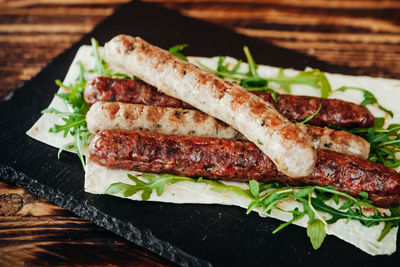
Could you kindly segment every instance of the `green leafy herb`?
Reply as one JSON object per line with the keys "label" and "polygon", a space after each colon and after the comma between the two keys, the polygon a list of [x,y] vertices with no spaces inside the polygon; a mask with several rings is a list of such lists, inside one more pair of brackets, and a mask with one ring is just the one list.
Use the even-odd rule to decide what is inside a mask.
{"label": "green leafy herb", "polygon": [[109,68],[107,63],[102,59],[99,53],[99,45],[96,39],[92,38],[91,39],[92,51],[92,55],[95,59],[95,69],[93,70],[89,70],[90,73],[97,73],[98,76],[103,76],[117,78],[131,79],[134,78],[126,74],[122,73],[115,72]]}
{"label": "green leafy herb", "polygon": [[250,190],[244,190],[241,188],[236,186],[224,184],[224,183],[217,181],[200,178],[197,178],[199,179],[195,182],[201,182],[206,183],[212,186],[210,189],[212,191],[221,193],[228,192],[233,192],[237,194],[248,198],[252,196],[251,195]]}
{"label": "green leafy herb", "polygon": [[303,71],[294,76],[285,76],[283,69],[280,69],[276,77],[260,77],[257,71],[258,67],[247,46],[243,48],[248,64],[248,73],[239,72],[239,68],[241,64],[241,60],[231,69],[229,69],[229,64],[225,62],[226,57],[220,57],[218,63],[216,70],[214,70],[198,62],[199,65],[205,69],[216,74],[222,78],[227,78],[239,84],[250,91],[264,91],[272,94],[274,101],[276,101],[276,93],[269,87],[269,83],[272,82],[279,84],[286,92],[290,93],[292,84],[304,84],[320,90],[321,92],[321,97],[326,98],[328,97],[332,90],[331,86],[324,73],[316,69],[309,71]]}
{"label": "green leafy herb", "polygon": [[287,226],[300,219],[303,218],[306,213],[302,211],[301,210],[300,212],[298,208],[295,208],[295,209],[291,211],[286,211],[292,213],[293,217],[292,219],[284,223],[283,223],[276,228],[272,233],[274,234],[278,232]]}
{"label": "green leafy herb", "polygon": [[126,184],[121,182],[117,183],[114,183],[109,186],[105,192],[105,194],[115,194],[123,191],[124,197],[128,197],[138,192],[142,191],[141,196],[142,200],[148,200],[150,197],[154,189],[159,197],[164,191],[165,183],[173,184],[179,181],[192,180],[192,179],[186,177],[182,177],[168,174],[162,174],[158,177],[152,174],[143,174],[140,176],[149,182],[145,182],[132,175],[128,174],[129,179],[136,184]]}
{"label": "green leafy herb", "polygon": [[61,152],[65,149],[75,149],[84,169],[85,169],[85,162],[82,150],[83,144],[89,145],[89,138],[90,134],[87,127],[86,122],[85,115],[89,107],[85,102],[83,98],[83,93],[86,83],[84,76],[86,71],[80,61],[78,64],[80,71],[79,75],[74,85],[65,85],[57,79],[56,84],[68,90],[68,93],[56,94],[59,97],[65,101],[68,112],[60,111],[53,108],[48,108],[42,111],[42,113],[51,113],[62,117],[64,124],[56,124],[48,130],[54,133],[63,132],[63,136],[66,137],[69,132],[74,138],[74,142],[66,144],[59,149],[58,156],[59,157]]}
{"label": "green leafy herb", "polygon": [[86,84],[85,74],[88,72],[91,73],[95,73],[99,76],[104,76],[126,78],[131,78],[124,74],[116,73],[111,70],[106,63],[100,56],[98,42],[93,38],[91,39],[92,49],[92,55],[95,60],[95,68],[92,70],[86,70],[81,62],[77,62],[79,69],[79,74],[75,82],[70,85],[63,84],[59,79],[55,81],[58,86],[65,88],[68,91],[64,93],[57,93],[56,96],[62,99],[66,106],[68,111],[61,111],[54,108],[48,108],[42,111],[42,113],[51,113],[62,117],[63,124],[56,124],[48,131],[55,133],[62,132],[65,138],[69,133],[75,140],[59,148],[58,157],[59,158],[62,151],[66,149],[75,150],[81,162],[84,169],[85,169],[85,160],[83,154],[83,146],[89,144],[91,135],[88,130],[85,117],[89,107],[84,100],[83,95]]}
{"label": "green leafy herb", "polygon": [[320,89],[322,98],[327,98],[332,90],[331,86],[326,77],[325,74],[317,69],[315,69],[308,71],[303,71],[294,76],[285,76],[283,69],[279,69],[278,76],[266,79],[270,82],[274,82],[282,86],[287,93],[291,93],[291,85],[296,84],[301,84],[310,86],[317,89]]}
{"label": "green leafy herb", "polygon": [[248,75],[250,77],[258,77],[258,75],[257,71],[258,67],[253,58],[247,46],[244,46],[243,50],[244,50],[245,55],[247,59],[248,67],[249,68]]}
{"label": "green leafy herb", "polygon": [[344,92],[347,90],[357,90],[362,92],[364,98],[363,101],[359,104],[364,105],[376,104],[378,108],[388,114],[392,117],[393,117],[393,112],[385,108],[379,104],[376,97],[372,93],[367,90],[362,88],[346,86],[343,86],[335,90],[336,91]]}
{"label": "green leafy herb", "polygon": [[105,61],[100,57],[98,47],[99,49],[99,45],[96,39],[92,38],[91,37],[92,53],[95,59],[95,69],[99,76],[107,76],[108,73]]}
{"label": "green leafy herb", "polygon": [[307,233],[308,236],[314,249],[315,250],[319,249],[323,242],[326,235],[325,227],[324,223],[321,220],[317,219],[316,220],[308,222]]}
{"label": "green leafy herb", "polygon": [[176,45],[170,48],[169,47],[169,52],[173,55],[185,61],[189,61],[187,59],[181,52],[184,48],[188,46],[188,44],[178,44],[180,45]]}
{"label": "green leafy herb", "polygon": [[[248,72],[244,73],[239,71],[241,60],[231,69],[229,69],[229,64],[225,62],[226,57],[219,57],[217,67],[215,70],[210,68],[199,62],[197,63],[205,69],[216,74],[222,78],[231,80],[239,84],[250,91],[262,91],[270,93],[276,103],[276,92],[272,90],[269,86],[271,82],[278,84],[288,93],[291,93],[291,85],[298,84],[306,85],[320,90],[322,98],[327,98],[334,92],[325,74],[317,69],[306,71],[302,71],[294,76],[286,76],[283,69],[279,69],[277,76],[273,77],[260,77],[257,71],[258,67],[247,46],[243,48],[248,64]],[[347,90],[357,90],[363,92],[364,99],[361,103],[361,105],[377,105],[378,108],[387,113],[393,118],[393,112],[385,108],[379,104],[376,98],[372,93],[365,89],[356,87],[343,86],[335,90],[343,92]]]}
{"label": "green leafy herb", "polygon": [[[248,213],[257,208],[268,215],[274,209],[281,211],[287,212],[292,214],[292,219],[287,222],[283,223],[273,231],[274,234],[278,232],[295,221],[302,219],[306,214],[309,218],[307,229],[307,233],[314,249],[318,249],[321,245],[326,235],[325,229],[325,225],[335,223],[340,219],[349,220],[356,220],[368,227],[382,223],[386,223],[378,241],[382,240],[389,232],[391,228],[397,226],[400,222],[400,207],[390,209],[391,215],[383,214],[379,213],[378,209],[373,206],[366,192],[360,192],[360,199],[336,190],[331,186],[324,187],[318,186],[293,187],[285,186],[275,182],[261,184],[254,180],[247,183],[248,189],[243,189],[239,187],[225,184],[221,182],[200,178],[196,179],[166,174],[162,174],[158,177],[152,174],[142,174],[141,177],[148,181],[145,182],[132,175],[127,176],[136,184],[116,183],[109,186],[105,193],[112,194],[123,192],[125,197],[130,196],[138,192],[142,192],[141,196],[143,200],[149,199],[154,189],[159,197],[163,192],[166,184],[172,184],[181,181],[190,181],[196,183],[206,183],[210,185],[210,190],[221,193],[232,192],[250,200],[247,210]],[[278,203],[288,199],[293,199],[300,203],[303,209],[295,208],[292,210],[283,210],[279,208]],[[340,197],[345,200],[338,209],[325,203],[332,198],[338,206]],[[374,211],[374,215],[365,215],[362,209],[364,207],[370,208]]]}
{"label": "green leafy herb", "polygon": [[396,168],[400,167],[400,124],[390,124],[387,128],[383,128],[384,120],[383,118],[376,118],[374,127],[368,128],[363,128],[348,130],[350,132],[358,135],[366,139],[370,144],[370,149],[369,160],[375,162],[382,164],[390,168]]}
{"label": "green leafy herb", "polygon": [[321,109],[321,104],[320,104],[317,110],[311,115],[302,121],[298,123],[304,124],[308,122],[314,118],[319,112]]}

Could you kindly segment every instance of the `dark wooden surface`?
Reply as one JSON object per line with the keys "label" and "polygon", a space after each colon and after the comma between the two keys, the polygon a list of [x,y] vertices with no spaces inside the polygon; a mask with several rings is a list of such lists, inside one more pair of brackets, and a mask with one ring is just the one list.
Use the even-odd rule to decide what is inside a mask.
{"label": "dark wooden surface", "polygon": [[[400,78],[400,1],[360,0],[306,0],[219,1],[199,0],[195,1],[181,0],[159,1],[162,5],[186,15],[224,25],[240,33],[262,39],[280,46],[296,50],[335,64],[351,66],[358,69],[360,73],[376,76]],[[103,265],[168,266],[172,264],[116,236],[73,214],[44,200],[31,195],[22,189],[0,182],[0,266],[31,265]],[[15,88],[39,72],[42,67],[88,32],[103,19],[111,14],[115,8],[126,1],[84,0],[0,0],[0,99],[8,97]]]}

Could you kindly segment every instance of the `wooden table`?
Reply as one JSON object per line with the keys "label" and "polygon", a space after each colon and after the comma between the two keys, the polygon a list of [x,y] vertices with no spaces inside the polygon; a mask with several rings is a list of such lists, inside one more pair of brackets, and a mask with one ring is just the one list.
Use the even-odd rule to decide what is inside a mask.
{"label": "wooden table", "polygon": [[[400,78],[400,1],[362,0],[249,0],[245,1],[233,0],[229,1],[203,0],[192,1],[184,0],[154,0],[167,7],[176,10],[185,15],[221,24],[243,34],[259,38],[280,46],[300,51],[331,63],[350,66],[358,69],[361,74],[394,78]],[[68,265],[115,265],[168,266],[172,264],[83,219],[75,216],[66,210],[28,193],[22,189],[0,182],[0,266],[57,264]],[[103,0],[0,0],[0,99],[9,97],[14,89],[33,76],[49,61],[77,41],[103,19],[111,14],[116,7],[128,0],[107,1]]]}

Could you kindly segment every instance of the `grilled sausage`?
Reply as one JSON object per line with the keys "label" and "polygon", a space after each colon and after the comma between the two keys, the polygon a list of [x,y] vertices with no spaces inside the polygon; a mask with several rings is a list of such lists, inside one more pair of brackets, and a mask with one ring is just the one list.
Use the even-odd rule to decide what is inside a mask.
{"label": "grilled sausage", "polygon": [[[244,140],[244,136],[224,123],[200,111],[175,108],[156,107],[122,103],[118,102],[104,102],[100,101],[92,105],[86,116],[87,123],[89,131],[94,134],[102,130],[145,130],[165,134],[186,135]],[[366,158],[368,157],[369,151],[369,143],[361,137],[342,131],[301,124],[299,126],[310,136],[315,148],[325,149]]]}
{"label": "grilled sausage", "polygon": [[[302,121],[313,114],[321,104],[321,110],[307,123],[317,126],[325,126],[330,125],[348,129],[355,128],[365,128],[373,126],[374,122],[374,117],[366,107],[352,103],[336,99],[324,99],[316,97],[304,96],[299,96],[284,94],[276,94],[276,103],[269,93],[261,92],[250,92],[262,98],[273,105],[277,110],[280,113],[291,121]],[[126,79],[103,77],[97,77],[88,82],[84,93],[84,97],[87,104],[91,105],[98,101],[117,101],[127,103],[139,104],[163,107],[168,107],[189,109],[193,109],[192,106],[182,101],[158,92],[156,88],[140,80],[136,79],[130,80]]]}
{"label": "grilled sausage", "polygon": [[92,139],[89,149],[91,160],[98,164],[111,168],[118,168],[138,171],[142,172],[167,173],[191,177],[206,177],[212,179],[217,179],[241,181],[248,181],[252,179],[262,182],[278,181],[284,184],[297,185],[316,185],[325,186],[332,185],[336,189],[350,194],[357,197],[360,192],[367,192],[371,200],[378,206],[386,207],[400,204],[399,196],[400,190],[400,174],[382,165],[378,164],[352,156],[325,150],[318,150],[318,158],[315,166],[309,175],[299,178],[289,177],[278,171],[272,161],[251,142],[201,137],[165,135],[142,131],[111,131],[107,130],[99,133]]}
{"label": "grilled sausage", "polygon": [[98,101],[116,101],[126,103],[139,104],[160,107],[166,107],[190,109],[194,109],[192,106],[182,101],[159,92],[158,92],[156,88],[138,79],[127,79],[104,77],[97,77],[87,82],[84,92],[84,99],[87,104],[92,105]]}
{"label": "grilled sausage", "polygon": [[309,137],[298,127],[278,113],[272,105],[236,84],[231,83],[220,78],[214,74],[200,69],[195,66],[176,57],[162,49],[151,45],[139,38],[119,34],[106,44],[104,50],[104,57],[106,61],[118,66],[125,71],[156,87],[159,91],[184,101],[204,112],[230,125],[256,144],[276,165],[279,170],[291,177],[299,177],[307,175],[312,171],[316,160],[316,152]]}
{"label": "grilled sausage", "polygon": [[202,112],[195,110],[191,110],[176,108],[169,108],[148,106],[132,104],[128,104],[117,102],[98,102],[91,106],[86,116],[87,125],[90,132],[94,134],[104,130],[145,130],[164,134],[185,135],[234,139],[244,139],[244,136],[226,124]]}

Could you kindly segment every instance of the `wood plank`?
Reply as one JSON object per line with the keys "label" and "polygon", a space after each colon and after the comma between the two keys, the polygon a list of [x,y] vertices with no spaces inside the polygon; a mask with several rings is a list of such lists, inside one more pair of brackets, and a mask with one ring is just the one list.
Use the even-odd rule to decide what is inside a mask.
{"label": "wood plank", "polygon": [[27,15],[32,16],[46,16],[53,17],[57,15],[61,15],[66,17],[73,16],[108,16],[113,13],[114,9],[110,7],[85,7],[87,8],[79,7],[49,7],[45,6],[38,8],[21,8],[17,9],[11,8],[0,9],[0,15],[27,16]]}
{"label": "wood plank", "polygon": [[[261,39],[268,42],[314,56],[331,63],[355,67],[361,72],[376,76],[400,78],[400,1],[384,0],[234,0],[227,1],[208,0],[149,0],[145,2],[157,2],[184,15],[223,25],[243,34]],[[66,210],[28,193],[22,189],[0,182],[0,266],[31,265],[114,265],[171,266],[170,263],[74,215]],[[112,13],[117,6],[130,0],[117,0],[111,2],[107,0],[2,0],[0,4],[0,77],[2,83],[0,87],[0,100],[16,87],[36,74],[44,65],[78,40],[104,18]]]}
{"label": "wood plank", "polygon": [[153,256],[146,251],[103,229],[81,218],[75,216],[66,210],[28,193],[22,189],[0,182],[0,266],[13,266],[25,264],[30,265],[60,265],[80,264],[91,265],[123,264],[147,266],[174,266],[170,263],[156,256]]}
{"label": "wood plank", "polygon": [[91,25],[83,25],[78,23],[76,24],[0,24],[0,32],[21,33],[31,33],[31,34],[35,32],[40,33],[85,33],[91,30],[94,27]]}
{"label": "wood plank", "polygon": [[248,5],[271,4],[282,6],[291,6],[304,7],[323,8],[336,9],[340,8],[351,9],[375,9],[373,10],[396,8],[400,8],[400,2],[394,0],[390,1],[368,0],[309,0],[305,1],[297,0],[231,0],[227,1],[209,0],[195,0],[191,1],[187,0],[170,0],[166,1],[162,0],[142,0],[145,2],[156,2],[165,4],[174,3],[194,3],[192,4],[205,3],[209,4],[212,3],[218,3],[223,2],[229,5],[236,3],[244,4]]}
{"label": "wood plank", "polygon": [[28,7],[38,5],[86,5],[90,6],[97,5],[115,5],[130,2],[130,0],[113,0],[111,4],[109,0],[85,0],[87,1],[79,0],[8,0],[1,3],[0,3],[3,7],[4,8],[15,8]]}

